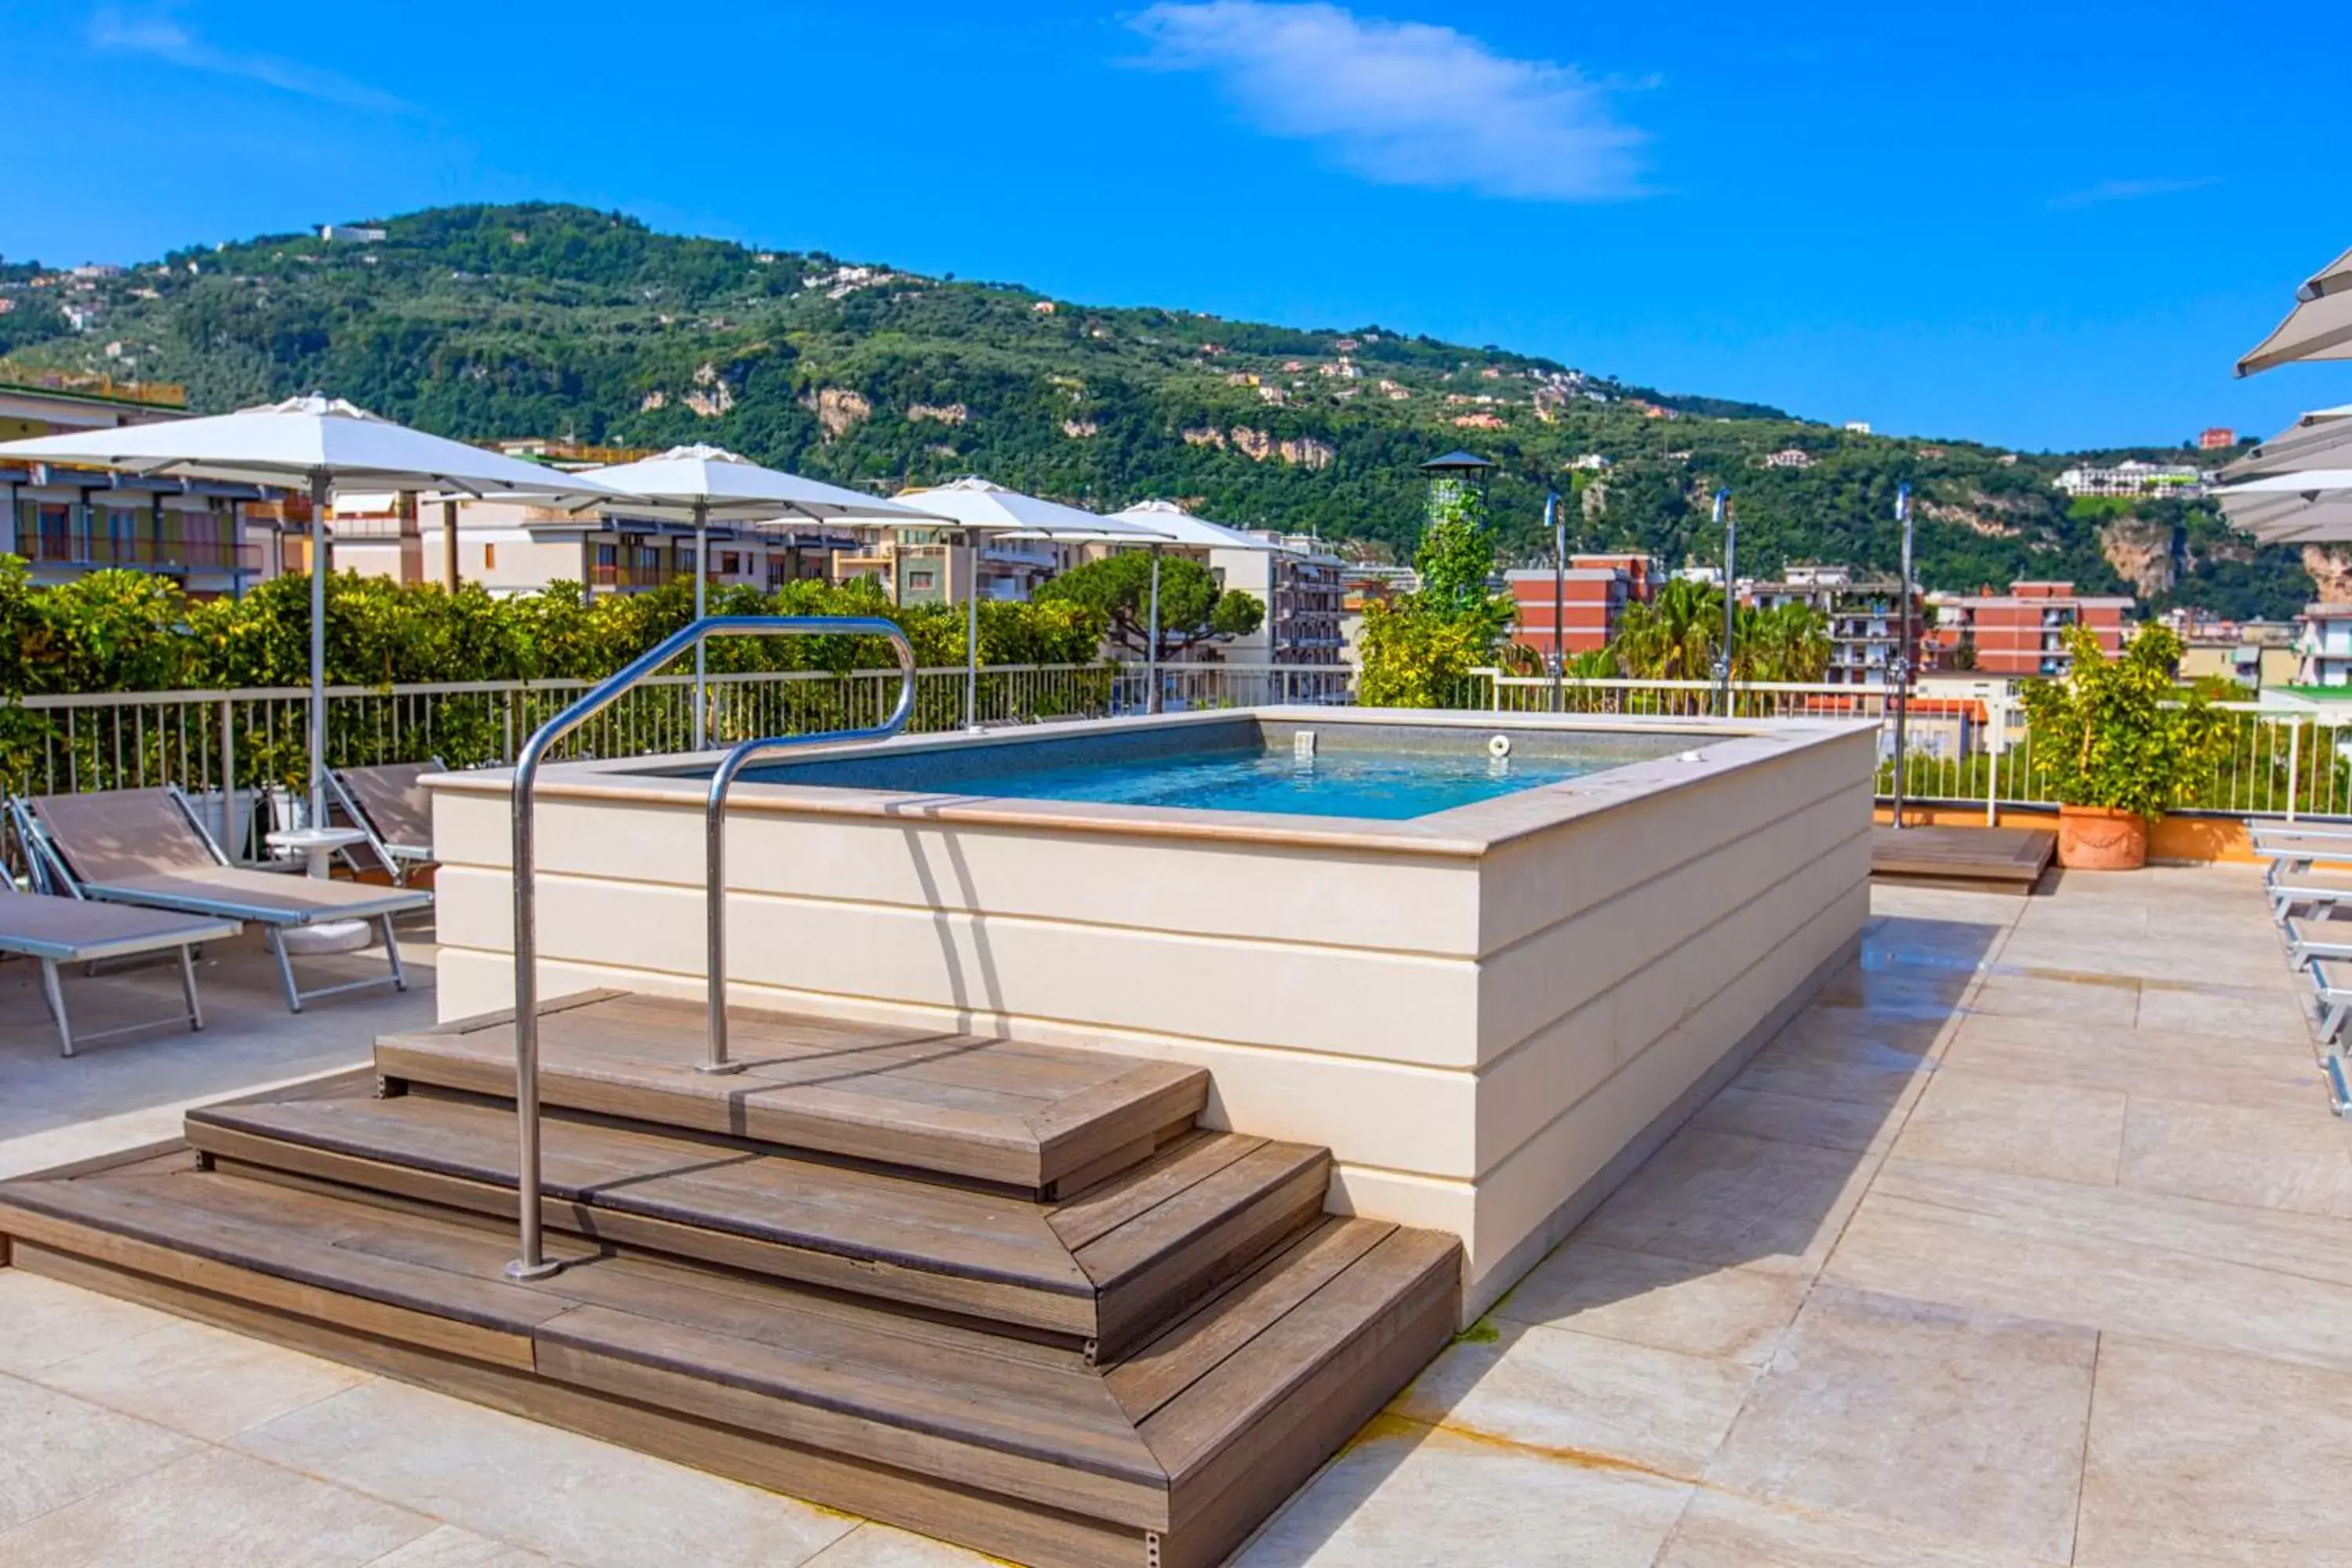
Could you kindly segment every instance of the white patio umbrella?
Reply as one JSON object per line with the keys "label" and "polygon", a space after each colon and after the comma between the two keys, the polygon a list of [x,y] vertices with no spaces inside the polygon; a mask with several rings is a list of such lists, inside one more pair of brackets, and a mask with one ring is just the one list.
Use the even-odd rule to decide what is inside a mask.
{"label": "white patio umbrella", "polygon": [[2307,412],[2279,434],[2254,446],[2222,468],[2219,477],[2225,482],[2233,483],[2305,468],[2352,467],[2352,405]]}
{"label": "white patio umbrella", "polygon": [[2287,363],[2352,359],[2352,250],[2348,250],[2308,279],[2297,289],[2297,304],[2278,327],[2238,362],[2235,372],[2242,378]]}
{"label": "white patio umbrella", "polygon": [[326,515],[334,490],[441,490],[470,495],[522,494],[583,505],[619,498],[608,487],[399,426],[339,400],[311,395],[214,416],[156,422],[0,444],[0,458],[117,470],[143,477],[163,476],[304,489],[311,503],[310,773],[311,824],[325,822],[326,702],[324,693]]}
{"label": "white patio umbrella", "polygon": [[[917,509],[761,466],[716,446],[696,445],[674,447],[644,460],[588,470],[579,477],[650,502],[652,514],[681,514],[693,524],[695,542],[694,614],[698,620],[706,610],[708,530],[712,521],[765,522],[793,515],[817,521],[938,521]],[[705,651],[696,645],[693,731],[697,751],[708,742]]]}
{"label": "white patio umbrella", "polygon": [[[1158,547],[1171,542],[1162,531],[1011,490],[974,475],[936,487],[903,491],[896,498],[901,504],[946,518],[969,533],[1066,542],[1108,542],[1152,547],[1154,555],[1151,666],[1156,693]],[[966,728],[977,727],[979,598],[976,569],[968,597]]]}
{"label": "white patio umbrella", "polygon": [[2213,492],[2231,526],[2264,543],[2339,542],[2352,540],[2352,468],[2318,468],[2265,475]]}

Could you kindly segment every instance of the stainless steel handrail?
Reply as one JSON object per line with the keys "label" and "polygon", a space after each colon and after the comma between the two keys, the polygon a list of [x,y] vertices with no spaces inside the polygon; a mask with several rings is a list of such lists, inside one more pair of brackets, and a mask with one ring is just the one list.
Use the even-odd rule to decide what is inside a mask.
{"label": "stainless steel handrail", "polygon": [[860,636],[877,625],[889,627],[904,648],[903,637],[890,623],[858,617],[736,616],[701,618],[680,629],[579,698],[536,730],[520,751],[513,775],[513,831],[512,847],[516,1094],[520,1150],[518,1178],[520,1257],[506,1267],[507,1276],[519,1279],[545,1279],[562,1266],[545,1259],[541,1207],[541,1179],[538,1064],[539,1017],[536,954],[535,825],[532,808],[537,775],[545,754],[561,739],[682,653],[713,637],[824,632]]}
{"label": "stainless steel handrail", "polygon": [[911,716],[919,691],[915,648],[898,626],[880,617],[780,617],[793,624],[771,626],[775,632],[851,633],[888,637],[898,658],[901,676],[899,698],[891,713],[878,726],[751,740],[737,743],[715,769],[706,801],[706,850],[708,1056],[698,1070],[710,1073],[740,1071],[740,1064],[730,1063],[727,1056],[724,809],[726,795],[740,772],[756,760],[787,749],[809,744],[887,739],[900,732]]}

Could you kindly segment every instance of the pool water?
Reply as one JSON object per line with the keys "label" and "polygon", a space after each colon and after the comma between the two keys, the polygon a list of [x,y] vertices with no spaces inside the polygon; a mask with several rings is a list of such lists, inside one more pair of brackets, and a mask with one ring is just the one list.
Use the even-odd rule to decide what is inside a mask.
{"label": "pool water", "polygon": [[1140,759],[1115,759],[961,777],[950,787],[962,795],[1292,814],[1389,820],[1408,819],[1622,764],[1621,756],[1559,756],[1492,758],[1483,753],[1330,750],[1309,757],[1254,749],[1227,749]]}

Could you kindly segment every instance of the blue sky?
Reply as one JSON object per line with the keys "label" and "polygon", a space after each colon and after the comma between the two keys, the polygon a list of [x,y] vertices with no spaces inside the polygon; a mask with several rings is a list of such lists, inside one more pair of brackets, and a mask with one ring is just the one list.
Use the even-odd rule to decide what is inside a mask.
{"label": "blue sky", "polygon": [[321,5],[0,0],[0,58],[10,59],[10,158],[0,254],[58,262],[139,259],[172,247],[471,199],[560,198],[630,210],[657,226],[1028,285],[1086,301],[1167,304],[1314,327],[1370,324],[1523,349],[1655,386],[1769,401],[1810,416],[2039,448],[2180,440],[2210,422],[2268,433],[2304,408],[2352,401],[2352,368],[2293,366],[2236,384],[2229,367],[2287,308],[2294,283],[2352,242],[2352,166],[2335,153],[2344,67],[2309,16],[2282,5],[1992,4],[1932,8],[1830,0],[1805,7],[1398,0],[1355,5],[1200,0],[1142,4],[807,0],[678,7],[362,0]]}

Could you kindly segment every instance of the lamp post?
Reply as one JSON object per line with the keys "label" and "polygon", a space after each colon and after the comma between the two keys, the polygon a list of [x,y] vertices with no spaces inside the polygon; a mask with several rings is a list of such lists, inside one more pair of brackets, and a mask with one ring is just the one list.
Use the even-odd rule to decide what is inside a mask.
{"label": "lamp post", "polygon": [[1549,490],[1545,504],[1545,521],[1552,534],[1554,549],[1554,583],[1552,639],[1549,656],[1550,692],[1550,710],[1557,715],[1564,710],[1564,643],[1565,524],[1560,515],[1557,490]]}
{"label": "lamp post", "polygon": [[1893,668],[1895,714],[1894,764],[1891,822],[1895,830],[1903,829],[1908,693],[1912,657],[1911,604],[1913,571],[1913,537],[1909,483],[1899,484],[1894,511],[1901,529],[1901,578],[1898,605],[1900,626],[1897,655]]}
{"label": "lamp post", "polygon": [[1733,717],[1731,681],[1733,643],[1736,627],[1736,521],[1727,488],[1719,488],[1713,498],[1713,522],[1724,531],[1724,563],[1723,567],[1724,618],[1723,640],[1716,664],[1723,716]]}

